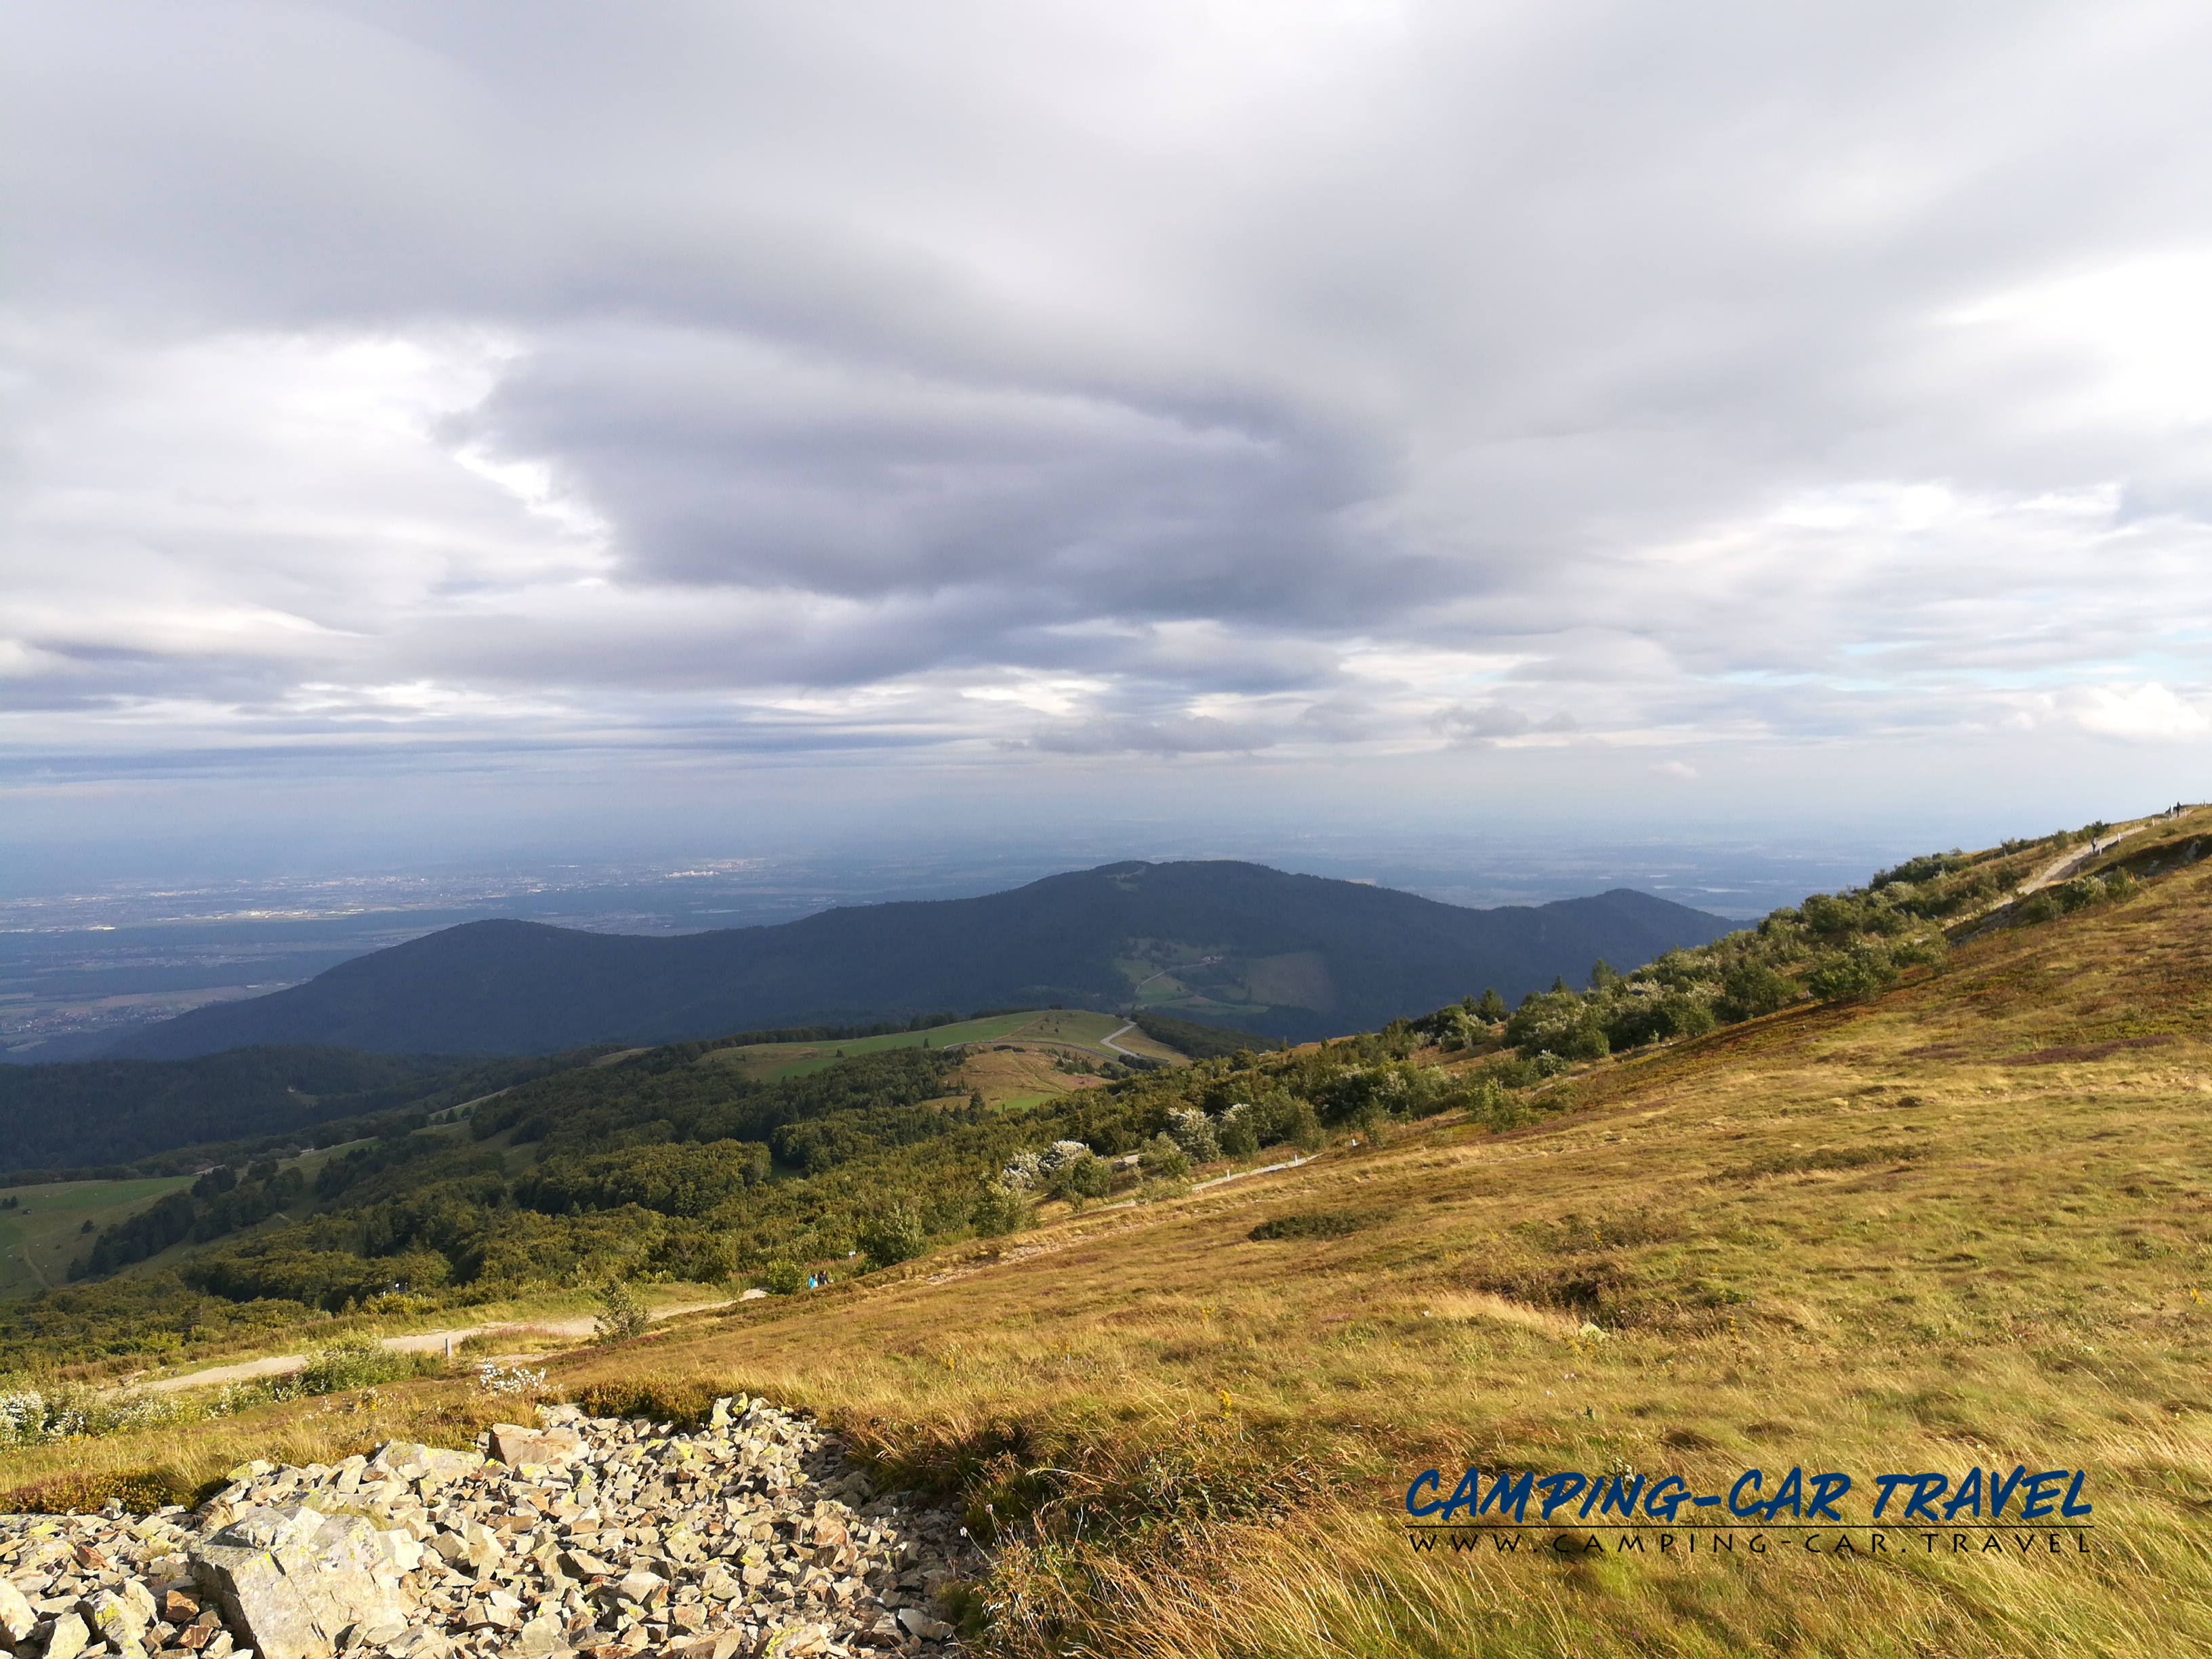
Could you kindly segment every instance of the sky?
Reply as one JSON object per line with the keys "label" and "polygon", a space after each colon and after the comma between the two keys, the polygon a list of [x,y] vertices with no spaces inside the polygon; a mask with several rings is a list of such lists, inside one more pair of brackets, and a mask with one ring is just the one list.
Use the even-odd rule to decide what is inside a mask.
{"label": "sky", "polygon": [[1237,0],[269,3],[15,0],[1,18],[0,854],[122,869],[223,846],[252,858],[783,846],[1130,824],[1271,833],[1826,836],[1900,848],[1978,843],[2211,795],[2212,641],[2212,10],[2178,3],[1606,5],[1581,0]]}

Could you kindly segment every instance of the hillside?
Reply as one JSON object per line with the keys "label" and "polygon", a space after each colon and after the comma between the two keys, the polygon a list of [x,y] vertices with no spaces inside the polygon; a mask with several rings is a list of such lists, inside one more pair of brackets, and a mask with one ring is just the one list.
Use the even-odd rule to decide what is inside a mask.
{"label": "hillside", "polygon": [[460,1069],[460,1062],[433,1056],[377,1054],[305,1046],[242,1049],[183,1061],[109,1060],[0,1066],[0,1174],[123,1164],[173,1147],[295,1131],[333,1118],[394,1107],[435,1087],[429,1081]]}
{"label": "hillside", "polygon": [[182,1060],[98,1060],[0,1067],[0,1178],[25,1181],[161,1176],[188,1171],[291,1141],[323,1146],[376,1130],[394,1115],[417,1117],[568,1067],[588,1064],[605,1050],[589,1049],[568,1055],[467,1061],[432,1055],[397,1055],[301,1045],[238,1049]]}
{"label": "hillside", "polygon": [[[620,1345],[551,1358],[541,1395],[677,1419],[735,1391],[814,1413],[895,1484],[945,1494],[991,1554],[985,1580],[938,1601],[986,1651],[1030,1656],[1589,1655],[2113,1656],[2203,1650],[2212,1635],[2212,1568],[2200,1546],[2212,1456],[2203,1267],[2212,1254],[2212,812],[2131,826],[2109,851],[2039,842],[1921,860],[1577,998],[1539,994],[1501,1020],[1461,1004],[1360,1038],[1073,1087],[1045,1111],[974,1097],[959,1054],[902,1047],[733,1091],[712,1047],[660,1049],[517,1089],[430,1151],[361,1158],[356,1187],[316,1224],[207,1261],[233,1296],[351,1261],[363,1288],[444,1261],[453,1284],[389,1310],[579,1272],[702,1273],[701,1243],[735,1237],[737,1276],[791,1289]],[[47,1480],[53,1493],[183,1490],[252,1455],[329,1465],[384,1437],[459,1437],[519,1402],[429,1378],[334,1402],[275,1403],[204,1422],[0,1453],[0,1487]],[[1414,1531],[1408,1501],[1443,1504],[1468,1468],[1654,1485],[1786,1499],[1789,1471],[1851,1474],[1834,1522],[1796,1508],[1626,1518],[1567,1509],[1502,1531]],[[2081,1510],[1987,1513],[1983,1476],[2079,1472]],[[12,1326],[19,1364],[96,1325],[90,1302],[48,1298],[38,1328]],[[1874,1511],[1881,1474],[1942,1484],[1923,1518]],[[164,1301],[93,1345],[172,1342]],[[1137,1164],[1022,1162],[1069,1135]],[[719,1194],[678,1180],[693,1164],[726,1180]],[[1304,1140],[1319,1157],[1268,1174]]]}
{"label": "hillside", "polygon": [[842,908],[784,925],[653,938],[590,933],[515,921],[470,923],[341,964],[306,984],[264,997],[202,1009],[134,1035],[118,1053],[173,1059],[252,1044],[315,1043],[389,1053],[545,1053],[598,1042],[658,1043],[775,1025],[854,1023],[948,1008],[1053,1005],[1110,1010],[1137,1004],[1273,1036],[1306,1038],[1361,1030],[1491,987],[1512,998],[1563,976],[1579,983],[1599,957],[1626,967],[1729,931],[1722,919],[1628,890],[1541,906],[1470,910],[1364,884],[1285,874],[1247,863],[1108,865],[980,898]]}

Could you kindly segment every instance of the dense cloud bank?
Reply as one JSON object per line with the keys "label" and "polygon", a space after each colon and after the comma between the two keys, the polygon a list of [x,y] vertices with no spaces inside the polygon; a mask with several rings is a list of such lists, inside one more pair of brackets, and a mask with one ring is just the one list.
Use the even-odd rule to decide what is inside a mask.
{"label": "dense cloud bank", "polygon": [[2200,76],[2212,19],[2167,5],[1752,7],[1382,3],[848,6],[33,3],[6,23],[11,389],[0,737],[22,777],[222,757],[229,767],[343,767],[351,753],[685,750],[1063,767],[1111,757],[1474,757],[1546,747],[1692,780],[1717,749],[1910,736],[1929,750],[2049,739],[2197,744],[2206,735],[2211,231]]}

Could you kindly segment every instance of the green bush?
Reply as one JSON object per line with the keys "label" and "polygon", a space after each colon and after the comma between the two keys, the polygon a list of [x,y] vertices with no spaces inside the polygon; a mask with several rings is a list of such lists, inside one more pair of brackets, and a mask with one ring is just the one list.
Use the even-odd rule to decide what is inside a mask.
{"label": "green bush", "polygon": [[1375,1226],[1389,1218],[1385,1212],[1372,1211],[1298,1212],[1273,1218],[1253,1228],[1248,1236],[1252,1242],[1271,1242],[1302,1239],[1335,1239]]}
{"label": "green bush", "polygon": [[797,1264],[788,1261],[779,1260],[768,1264],[761,1277],[762,1286],[775,1295],[786,1296],[796,1293],[805,1286],[806,1276]]}
{"label": "green bush", "polygon": [[1494,1132],[1520,1127],[1536,1121],[1538,1115],[1520,1103],[1496,1077],[1488,1077],[1474,1091],[1466,1108],[1470,1116]]}
{"label": "green bush", "polygon": [[1807,988],[1814,996],[1824,1001],[1868,1000],[1898,982],[1899,971],[1887,951],[1862,947],[1831,958],[1816,966],[1807,976]]}
{"label": "green bush", "polygon": [[1777,1012],[1796,1000],[1801,993],[1790,980],[1763,963],[1746,960],[1731,968],[1723,981],[1723,994],[1715,1012],[1732,1023]]}
{"label": "green bush", "polygon": [[598,1417],[641,1418],[685,1428],[695,1427],[708,1421],[717,1394],[728,1392],[706,1382],[643,1379],[598,1382],[586,1386],[574,1399],[588,1415]]}
{"label": "green bush", "polygon": [[1140,1168],[1146,1176],[1178,1180],[1187,1178],[1191,1166],[1188,1156],[1164,1133],[1156,1136],[1140,1150]]}
{"label": "green bush", "polygon": [[1012,1188],[993,1182],[975,1206],[970,1222],[979,1237],[1002,1237],[1027,1228],[1034,1219],[1033,1211],[1025,1195]]}
{"label": "green bush", "polygon": [[927,1240],[919,1222],[902,1206],[895,1206],[866,1223],[860,1230],[856,1243],[872,1267],[881,1268],[920,1256],[927,1249]]}
{"label": "green bush", "polygon": [[650,1321],[650,1314],[626,1279],[609,1279],[598,1295],[601,1310],[596,1322],[596,1340],[602,1344],[611,1344],[631,1340],[643,1332]]}
{"label": "green bush", "polygon": [[343,1338],[314,1352],[297,1376],[301,1393],[320,1395],[376,1385],[416,1373],[415,1356],[388,1352],[375,1338],[360,1334]]}
{"label": "green bush", "polygon": [[143,1515],[172,1504],[191,1506],[207,1494],[197,1490],[188,1478],[172,1468],[155,1468],[106,1473],[71,1473],[0,1493],[0,1513],[76,1515],[96,1514],[110,1501],[118,1501],[129,1512]]}
{"label": "green bush", "polygon": [[1079,1207],[1083,1201],[1104,1198],[1111,1188],[1112,1167],[1094,1154],[1087,1153],[1067,1161],[1054,1176],[1051,1190],[1054,1194],[1066,1199]]}

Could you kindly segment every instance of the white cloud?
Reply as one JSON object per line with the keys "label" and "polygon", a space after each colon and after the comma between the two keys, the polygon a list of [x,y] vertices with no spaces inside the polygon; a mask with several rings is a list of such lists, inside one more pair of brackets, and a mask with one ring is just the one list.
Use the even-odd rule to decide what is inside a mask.
{"label": "white cloud", "polygon": [[2171,744],[2202,740],[2212,728],[2212,693],[2201,689],[2187,697],[2161,684],[2075,687],[2053,700],[2059,710],[2083,729],[2095,734],[2134,741]]}

